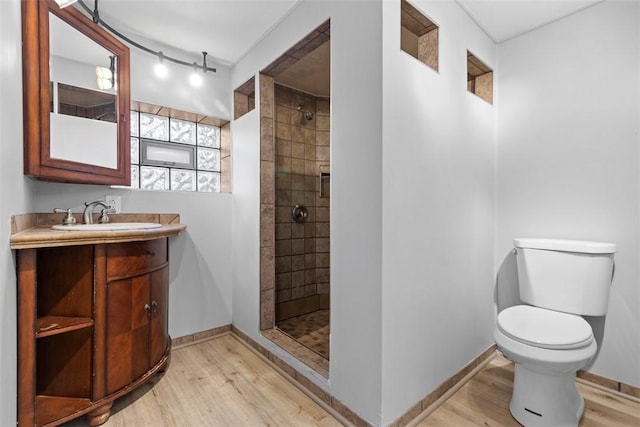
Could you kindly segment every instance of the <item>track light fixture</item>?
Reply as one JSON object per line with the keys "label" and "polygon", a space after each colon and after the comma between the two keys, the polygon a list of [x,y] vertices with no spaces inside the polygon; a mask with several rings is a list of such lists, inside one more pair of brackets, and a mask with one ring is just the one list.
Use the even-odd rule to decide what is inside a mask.
{"label": "track light fixture", "polygon": [[[61,7],[67,6],[77,1],[80,5],[92,18],[95,23],[103,27],[117,37],[129,44],[139,49],[156,56],[159,58],[159,64],[163,64],[167,75],[168,71],[163,63],[165,60],[174,63],[185,66],[199,68],[204,72],[210,71],[216,73],[216,68],[209,67],[206,62],[206,57],[207,53],[203,51],[203,61],[202,65],[185,61],[169,56],[165,55],[160,51],[154,50],[132,40],[113,28],[100,18],[98,7],[98,0],[94,0],[94,10],[92,10],[87,6],[83,0],[55,0]],[[199,76],[200,84],[202,83],[202,76]],[[158,75],[157,66],[153,67]]]}
{"label": "track light fixture", "polygon": [[202,69],[205,74],[207,71],[207,63],[206,61],[207,53],[206,51],[202,51],[203,57],[203,62]]}

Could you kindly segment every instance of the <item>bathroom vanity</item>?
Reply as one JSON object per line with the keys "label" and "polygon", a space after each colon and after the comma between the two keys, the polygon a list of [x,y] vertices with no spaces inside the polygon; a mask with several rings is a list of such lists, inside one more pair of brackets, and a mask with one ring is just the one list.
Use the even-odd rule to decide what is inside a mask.
{"label": "bathroom vanity", "polygon": [[124,230],[59,231],[51,228],[52,222],[60,219],[60,215],[33,214],[13,217],[11,247],[16,250],[18,290],[18,426],[56,425],[85,414],[90,425],[99,425],[107,421],[114,400],[128,393],[168,366],[171,344],[168,332],[168,239],[183,232],[187,225],[180,224],[178,215],[146,215],[142,219],[125,214],[112,216],[113,221],[148,221],[161,223],[161,227],[150,229]]}

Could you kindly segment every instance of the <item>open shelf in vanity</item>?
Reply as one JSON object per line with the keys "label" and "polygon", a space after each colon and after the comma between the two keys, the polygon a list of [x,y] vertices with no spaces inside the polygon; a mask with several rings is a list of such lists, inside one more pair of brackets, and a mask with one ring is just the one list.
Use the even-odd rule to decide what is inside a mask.
{"label": "open shelf in vanity", "polygon": [[174,216],[174,222],[152,230],[132,230],[83,232],[53,231],[49,225],[39,227],[37,218],[25,222],[32,227],[22,230],[15,225],[10,244],[16,251],[18,286],[18,426],[58,425],[86,413],[89,425],[100,425],[108,419],[113,400],[131,391],[169,364],[170,340],[168,333],[168,238],[182,233],[187,227],[179,223],[179,217]]}
{"label": "open shelf in vanity", "polygon": [[35,283],[29,281],[19,288],[19,301],[29,300],[29,307],[35,300],[35,361],[26,362],[35,366],[35,425],[45,425],[58,419],[61,413],[72,413],[88,408],[91,404],[92,365],[94,325],[94,298],[93,249],[90,245],[29,249],[18,253],[18,272],[29,271],[34,265]]}

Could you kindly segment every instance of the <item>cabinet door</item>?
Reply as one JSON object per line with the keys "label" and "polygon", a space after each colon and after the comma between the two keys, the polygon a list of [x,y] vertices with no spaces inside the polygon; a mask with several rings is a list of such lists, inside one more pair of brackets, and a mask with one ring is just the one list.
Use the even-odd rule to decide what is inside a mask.
{"label": "cabinet door", "polygon": [[150,366],[154,366],[164,355],[169,344],[168,323],[168,267],[163,268],[150,274],[151,290],[151,300],[152,312],[150,330]]}
{"label": "cabinet door", "polygon": [[106,384],[107,394],[114,392],[126,386],[149,370],[149,332],[150,328],[149,317],[150,275],[142,275],[131,278],[109,282],[107,286],[106,335]]}
{"label": "cabinet door", "polygon": [[167,239],[108,245],[106,261],[107,284],[106,289],[106,316],[105,386],[107,395],[117,391],[141,378],[160,361],[169,347],[168,324],[168,280]]}

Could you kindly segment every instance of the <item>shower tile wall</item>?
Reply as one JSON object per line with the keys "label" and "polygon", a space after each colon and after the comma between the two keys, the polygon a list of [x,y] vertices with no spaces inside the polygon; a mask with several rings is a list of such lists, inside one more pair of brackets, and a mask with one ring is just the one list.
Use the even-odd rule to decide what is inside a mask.
{"label": "shower tile wall", "polygon": [[[330,158],[329,99],[316,97],[283,86],[275,85],[275,225],[276,321],[329,307],[329,241],[330,237],[329,214],[329,197],[320,197],[320,172],[329,172]],[[291,210],[297,203],[307,206],[309,214],[308,220],[303,225],[292,221]],[[304,114],[297,109],[299,105],[314,115],[312,120],[305,119]]]}
{"label": "shower tile wall", "polygon": [[274,78],[261,73],[259,77],[260,99],[260,110],[261,114],[260,121],[260,205],[260,330],[272,329],[275,324],[275,193],[274,177],[275,173],[274,148],[274,126],[275,122],[274,89]]}

